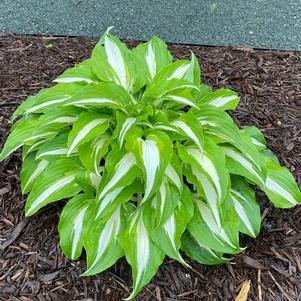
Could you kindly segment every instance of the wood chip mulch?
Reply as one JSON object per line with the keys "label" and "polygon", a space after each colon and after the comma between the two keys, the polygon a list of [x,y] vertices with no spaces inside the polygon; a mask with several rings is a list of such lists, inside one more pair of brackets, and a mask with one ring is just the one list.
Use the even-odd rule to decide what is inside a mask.
{"label": "wood chip mulch", "polygon": [[[85,269],[85,259],[74,262],[66,260],[59,249],[58,242],[57,223],[62,204],[57,203],[47,207],[30,219],[26,219],[23,212],[24,202],[20,192],[19,176],[21,161],[18,152],[0,164],[0,300],[32,300],[121,300],[131,291],[131,275],[129,265],[122,259],[109,270],[97,276],[83,278],[79,276]],[[256,240],[242,236],[242,242],[247,248],[243,254],[235,257],[232,263],[220,266],[205,266],[192,262],[193,270],[188,270],[172,260],[166,259],[154,279],[142,292],[136,300],[167,300],[235,300],[244,281],[250,280],[249,300],[259,300],[292,301],[301,300],[301,207],[285,210],[276,209],[268,203],[264,195],[259,192],[258,199],[262,206],[262,232]],[[170,49],[176,58],[189,58],[191,48],[200,60],[203,80],[215,88],[227,87],[238,91],[242,99],[238,109],[233,115],[239,126],[257,125],[264,133],[270,147],[294,174],[300,186],[301,184],[301,53],[262,51],[240,48],[228,48],[170,45]],[[96,41],[95,39],[81,38],[27,37],[1,34],[0,39],[0,144],[1,146],[10,128],[9,117],[20,102],[40,89],[51,85],[51,81],[66,68],[88,57]],[[132,47],[135,42],[128,42]]]}

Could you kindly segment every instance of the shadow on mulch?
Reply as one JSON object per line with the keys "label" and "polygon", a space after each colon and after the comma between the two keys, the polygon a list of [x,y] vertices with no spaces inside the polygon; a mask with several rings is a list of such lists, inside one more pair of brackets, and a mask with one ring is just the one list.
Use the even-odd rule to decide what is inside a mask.
{"label": "shadow on mulch", "polygon": [[[21,161],[20,154],[16,153],[0,164],[0,245],[0,300],[114,300],[120,300],[127,295],[131,289],[131,279],[130,268],[124,260],[120,261],[109,270],[97,276],[82,278],[78,276],[85,268],[84,260],[70,262],[64,258],[58,246],[57,222],[62,204],[58,203],[48,207],[28,220],[23,215],[24,200],[20,194],[19,175]],[[288,210],[279,210],[268,204],[263,194],[259,194],[258,199],[262,206],[263,219],[261,235],[255,240],[242,236],[242,244],[248,247],[244,253],[236,257],[232,263],[220,266],[207,267],[191,261],[194,270],[188,270],[171,260],[166,259],[154,279],[142,292],[136,300],[234,300],[243,282],[248,279],[252,280],[249,300],[301,300],[301,206]],[[258,126],[266,136],[270,148],[278,155],[280,159],[294,174],[300,186],[301,180],[301,53],[283,52],[255,51],[251,49],[216,48],[176,45],[170,45],[170,49],[177,59],[189,58],[191,48],[200,60],[204,82],[217,88],[226,87],[239,91],[242,100],[238,109],[233,115],[239,126],[252,125]],[[8,132],[10,125],[8,118],[19,103],[28,96],[34,94],[40,89],[50,85],[52,80],[66,68],[88,57],[96,39],[77,38],[29,37],[2,35],[0,39],[0,139],[2,144]],[[136,43],[128,42],[132,47]]]}

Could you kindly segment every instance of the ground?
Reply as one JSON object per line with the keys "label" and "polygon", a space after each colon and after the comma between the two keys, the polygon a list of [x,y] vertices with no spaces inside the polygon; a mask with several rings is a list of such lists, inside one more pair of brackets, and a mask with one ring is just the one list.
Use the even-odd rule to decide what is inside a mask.
{"label": "ground", "polygon": [[[62,205],[61,201],[47,207],[30,219],[24,217],[24,200],[20,193],[19,176],[21,161],[19,151],[0,164],[0,267],[0,300],[102,300],[120,300],[127,295],[131,289],[131,278],[130,269],[125,260],[121,260],[109,270],[97,276],[83,278],[78,275],[86,269],[84,257],[74,262],[65,259],[58,246],[57,222]],[[166,259],[154,279],[141,293],[136,300],[157,300],[161,301],[186,300],[234,300],[244,281],[251,280],[249,300],[301,301],[301,207],[285,210],[276,209],[268,203],[264,195],[258,192],[258,200],[262,208],[262,232],[256,240],[242,236],[242,244],[248,248],[227,265],[210,267],[189,261],[194,269],[188,270],[172,260]],[[176,59],[190,57],[189,48],[194,51],[201,64],[203,81],[215,88],[226,87],[239,91],[241,102],[237,111],[231,114],[239,126],[254,125],[258,126],[264,134],[270,147],[293,173],[301,186],[301,77],[301,54],[296,52],[257,51],[246,48],[226,48],[174,45],[169,46]],[[51,81],[66,68],[88,57],[96,41],[88,38],[65,38],[16,36],[3,34],[0,38],[0,142],[2,146],[10,128],[9,117],[20,102],[40,89],[52,85]],[[129,46],[136,43],[128,41]]]}

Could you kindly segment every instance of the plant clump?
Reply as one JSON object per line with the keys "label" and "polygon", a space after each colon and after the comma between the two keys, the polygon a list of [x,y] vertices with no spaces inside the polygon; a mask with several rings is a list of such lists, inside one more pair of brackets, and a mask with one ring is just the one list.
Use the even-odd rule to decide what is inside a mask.
{"label": "plant clump", "polygon": [[84,277],[105,271],[124,255],[131,266],[133,277],[133,292],[127,299],[133,299],[155,274],[166,255],[178,261],[189,268],[180,251],[202,264],[212,265],[227,262],[230,254],[239,253],[242,249],[239,243],[239,232],[256,238],[260,230],[261,214],[252,186],[258,186],[276,207],[289,208],[301,202],[301,193],[292,175],[287,168],[280,166],[276,156],[267,148],[264,137],[256,127],[238,128],[226,111],[235,109],[239,102],[238,94],[228,89],[213,90],[200,81],[200,70],[197,58],[191,52],[191,60],[174,61],[164,42],[156,37],[130,50],[117,38],[106,32],[95,47],[90,58],[67,70],[55,80],[55,85],[30,97],[19,106],[13,115],[14,125],[0,155],[1,161],[22,146],[22,161],[21,182],[23,194],[28,194],[25,209],[26,216],[31,216],[47,204],[64,199],[69,199],[61,213],[59,225],[60,245],[65,255],[72,260],[79,258],[84,248],[87,256],[87,268]]}

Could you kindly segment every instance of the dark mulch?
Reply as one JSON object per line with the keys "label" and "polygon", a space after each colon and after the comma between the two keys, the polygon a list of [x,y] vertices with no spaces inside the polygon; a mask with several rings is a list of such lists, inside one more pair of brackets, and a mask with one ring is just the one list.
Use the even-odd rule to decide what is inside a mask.
{"label": "dark mulch", "polygon": [[[28,220],[23,217],[24,200],[21,196],[19,186],[20,154],[14,154],[0,165],[0,246],[0,300],[118,300],[127,295],[131,288],[130,268],[123,259],[108,271],[98,276],[83,278],[79,277],[85,266],[84,259],[73,263],[65,259],[58,246],[57,223],[61,206],[57,204],[48,207]],[[268,205],[264,196],[260,193],[259,200],[263,206],[263,217],[262,230],[258,239],[254,240],[243,237],[242,241],[248,248],[230,264],[212,267],[192,263],[193,271],[187,270],[175,262],[167,259],[151,283],[142,292],[136,300],[234,300],[243,282],[247,279],[251,280],[250,300],[301,300],[301,207],[288,210],[280,210]],[[294,174],[300,186],[301,179],[301,53],[258,51],[250,49],[212,48],[207,47],[171,45],[171,49],[176,58],[189,58],[189,49],[193,50],[201,61],[204,82],[217,87],[229,87],[239,92],[242,98],[241,104],[234,116],[240,126],[254,124],[263,131],[271,148]],[[96,39],[78,38],[55,38],[8,36],[1,35],[0,40],[0,98],[1,122],[0,133],[1,145],[9,129],[8,117],[22,100],[42,88],[51,85],[51,81],[66,68],[88,57]],[[53,48],[44,47],[51,43]]]}

